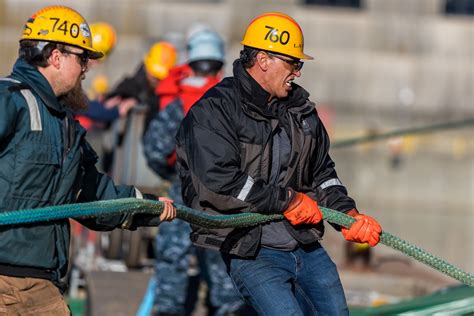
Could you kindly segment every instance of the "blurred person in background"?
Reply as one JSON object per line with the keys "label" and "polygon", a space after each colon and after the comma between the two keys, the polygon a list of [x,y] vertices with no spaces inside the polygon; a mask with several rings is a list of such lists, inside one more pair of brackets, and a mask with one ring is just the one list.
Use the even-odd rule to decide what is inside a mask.
{"label": "blurred person in background", "polygon": [[[108,78],[101,71],[92,78],[90,87],[87,90],[87,95],[90,101],[87,110],[77,114],[76,117],[84,128],[89,131],[92,127],[97,127],[101,129],[108,127],[108,124],[120,117],[117,106],[109,109],[104,106],[103,102],[105,97],[109,90],[110,86]],[[96,60],[89,60],[89,69],[95,69],[100,68],[109,57],[117,43],[117,37],[116,32],[112,25],[105,22],[96,22],[90,24],[92,40],[92,46],[97,50],[103,53],[103,57]]]}
{"label": "blurred person in background", "polygon": [[[74,112],[87,108],[88,102],[81,85],[88,68],[89,59],[99,59],[104,55],[92,47],[91,34],[88,24],[79,13],[65,6],[48,6],[34,13],[25,23],[20,41],[19,57],[14,65],[11,75],[0,79],[0,212],[102,200],[131,197],[144,198],[143,194],[133,186],[117,185],[108,177],[96,170],[97,156],[85,138],[86,131],[73,119]],[[3,226],[0,232],[0,290],[3,295],[0,301],[0,310],[9,315],[70,315],[69,310],[62,296],[66,285],[61,281],[67,271],[70,234],[69,220],[65,219],[25,225]],[[158,225],[161,221],[174,219],[176,211],[168,199],[160,217],[138,214],[105,215],[79,220],[84,225],[95,230],[111,230],[115,228],[134,229],[139,226]],[[152,194],[145,198],[156,199]]]}
{"label": "blurred person in background", "polygon": [[132,108],[138,104],[145,105],[148,110],[147,118],[145,122],[145,128],[150,120],[158,110],[158,99],[156,95],[155,90],[161,80],[168,76],[169,70],[177,63],[177,52],[175,47],[169,42],[161,41],[153,44],[144,57],[142,62],[135,73],[131,76],[124,79],[110,92],[107,95],[105,102],[106,108],[110,108],[117,106],[121,115],[125,115]]}
{"label": "blurred person in background", "polygon": [[177,165],[182,183],[182,197],[186,205],[210,214],[236,214],[246,212],[283,215],[285,219],[247,228],[210,229],[192,226],[191,239],[196,246],[222,251],[229,273],[243,298],[261,315],[345,315],[349,313],[340,279],[335,265],[319,242],[324,232],[323,217],[318,205],[334,209],[354,217],[356,221],[349,229],[341,228],[345,239],[375,246],[379,242],[380,226],[376,220],[357,211],[356,205],[337,176],[334,163],[329,155],[329,138],[314,105],[309,99],[309,93],[293,81],[301,76],[304,59],[313,59],[303,52],[304,44],[302,30],[296,21],[286,14],[274,12],[260,15],[249,24],[241,43],[244,47],[233,66],[233,77],[226,78],[212,88],[192,107],[183,120],[177,135]]}
{"label": "blurred person in background", "polygon": [[[181,122],[192,106],[209,89],[218,83],[222,77],[222,69],[225,60],[223,40],[217,33],[205,28],[201,28],[190,35],[187,44],[187,63],[171,69],[169,76],[162,81],[156,90],[160,101],[160,110],[150,122],[144,137],[144,151],[149,166],[160,176],[173,182],[168,195],[177,203],[182,205],[181,192],[181,184],[175,168],[175,136]],[[161,225],[156,240],[156,286],[154,304],[154,312],[158,315],[181,315],[190,313],[185,304],[190,285],[188,271],[190,267],[190,259],[197,256],[201,269],[201,277],[205,274],[209,288],[209,298],[216,315],[229,315],[243,308],[244,304],[234,287],[231,280],[227,274],[225,265],[218,251],[212,250],[201,250],[198,254],[192,245],[189,235],[191,231],[189,223],[179,220],[174,220],[171,225]]]}
{"label": "blurred person in background", "polygon": [[[84,128],[88,131],[89,139],[93,148],[100,153],[99,169],[110,174],[111,165],[113,158],[113,146],[114,132],[111,127],[113,122],[121,116],[126,115],[126,112],[120,113],[118,107],[107,108],[104,103],[105,97],[109,90],[109,80],[105,75],[99,71],[91,81],[91,85],[87,91],[87,95],[89,99],[89,104],[87,109],[76,113],[76,118]],[[90,25],[93,47],[105,55],[97,60],[89,60],[88,68],[97,71],[98,68],[103,68],[105,63],[108,59],[113,51],[117,43],[117,34],[113,26],[105,22],[97,22]]]}
{"label": "blurred person in background", "polygon": [[[109,174],[112,172],[115,149],[122,144],[123,137],[129,123],[130,123],[128,114],[131,109],[138,105],[144,106],[147,112],[144,124],[147,125],[150,119],[158,109],[158,99],[155,93],[155,89],[159,82],[168,75],[168,71],[176,64],[177,56],[177,52],[174,46],[167,42],[160,41],[154,43],[146,53],[136,72],[131,76],[127,77],[122,80],[110,91],[91,102],[91,108],[84,115],[93,120],[96,126],[99,124],[104,128],[109,128],[111,123],[118,118],[124,118],[123,124],[117,125],[110,129],[110,133],[105,134],[101,138],[107,140],[102,142],[103,157],[102,166],[103,171]],[[102,93],[105,89],[103,80],[98,82],[94,81],[92,82],[98,86]],[[106,28],[98,29],[103,32]],[[103,36],[100,38],[110,38]]]}
{"label": "blurred person in background", "polygon": [[[109,83],[107,78],[101,71],[92,79],[90,88],[87,89],[88,105],[87,109],[76,113],[75,117],[79,122],[87,131],[88,140],[94,150],[98,153],[102,160],[97,164],[100,165],[99,170],[107,170],[106,165],[104,168],[104,162],[110,161],[107,155],[110,146],[107,140],[111,138],[110,131],[110,123],[119,117],[118,108],[106,109],[103,103],[104,98],[109,88]],[[82,271],[86,271],[92,268],[95,257],[97,236],[96,232],[87,229],[75,221],[71,221],[73,237],[73,246],[71,252],[72,267],[77,267]],[[115,29],[109,23],[103,22],[90,23],[90,28],[92,40],[92,47],[103,54],[103,57],[96,59],[89,59],[88,66],[88,72],[92,69],[103,68],[104,63],[108,58],[115,47],[117,42],[117,37]]]}

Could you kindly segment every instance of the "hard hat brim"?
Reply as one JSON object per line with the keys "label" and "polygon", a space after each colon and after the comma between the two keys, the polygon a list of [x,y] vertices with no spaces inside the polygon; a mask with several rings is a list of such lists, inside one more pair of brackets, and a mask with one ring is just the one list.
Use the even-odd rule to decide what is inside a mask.
{"label": "hard hat brim", "polygon": [[298,54],[292,55],[294,54],[286,54],[282,52],[274,50],[267,49],[263,49],[258,47],[254,47],[249,45],[247,45],[242,41],[239,43],[246,47],[254,49],[261,51],[266,51],[283,55],[287,56],[291,58],[295,58],[307,60],[312,60],[315,58],[312,56],[308,55],[304,53]]}
{"label": "hard hat brim", "polygon": [[[65,41],[47,40],[49,39],[42,40],[32,39],[35,41],[48,42],[53,43],[57,43],[66,45],[70,45],[84,50],[85,53],[86,51],[89,58],[90,59],[99,59],[103,57],[104,55],[102,52],[92,49],[84,47],[79,46],[72,43],[67,42],[69,41]],[[21,42],[30,39],[25,39],[21,38],[19,42]]]}
{"label": "hard hat brim", "polygon": [[90,59],[99,59],[105,56],[104,55],[102,52],[101,52],[93,50],[87,49],[84,50],[87,52],[87,53]]}
{"label": "hard hat brim", "polygon": [[303,56],[299,58],[301,59],[310,60],[314,60],[314,57],[311,56],[304,53],[303,52]]}

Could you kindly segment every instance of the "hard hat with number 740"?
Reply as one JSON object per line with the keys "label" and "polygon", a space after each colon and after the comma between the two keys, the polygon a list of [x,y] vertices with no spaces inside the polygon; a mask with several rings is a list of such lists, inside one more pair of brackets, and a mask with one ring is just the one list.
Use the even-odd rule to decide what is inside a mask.
{"label": "hard hat with number 740", "polygon": [[92,41],[91,32],[88,24],[84,18],[76,11],[66,6],[53,5],[41,9],[33,14],[25,23],[20,41],[25,40],[36,40],[50,42],[54,42],[72,45],[83,49],[88,52],[89,58],[94,59],[101,58],[103,54],[92,47]]}
{"label": "hard hat with number 740", "polygon": [[256,17],[248,26],[241,44],[245,46],[286,55],[298,59],[314,59],[303,52],[304,44],[304,40],[302,30],[296,21],[288,15],[277,12],[269,12]]}

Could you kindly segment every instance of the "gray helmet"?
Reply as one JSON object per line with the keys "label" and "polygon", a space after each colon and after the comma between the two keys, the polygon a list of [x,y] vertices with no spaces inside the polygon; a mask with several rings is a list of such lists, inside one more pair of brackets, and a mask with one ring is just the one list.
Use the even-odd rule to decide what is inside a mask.
{"label": "gray helmet", "polygon": [[215,32],[208,29],[204,29],[195,33],[189,38],[187,46],[188,50],[188,63],[201,60],[210,60],[219,61],[223,63],[225,60],[224,43],[223,39]]}

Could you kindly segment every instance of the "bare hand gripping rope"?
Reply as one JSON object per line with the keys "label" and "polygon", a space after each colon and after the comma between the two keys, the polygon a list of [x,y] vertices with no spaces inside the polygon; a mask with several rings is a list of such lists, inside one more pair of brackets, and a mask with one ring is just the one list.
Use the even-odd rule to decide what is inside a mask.
{"label": "bare hand gripping rope", "polygon": [[[128,198],[122,199],[56,206],[33,209],[11,211],[0,213],[0,226],[50,221],[69,218],[88,218],[103,215],[122,214],[126,213],[160,215],[163,208],[163,203],[158,201]],[[284,219],[282,214],[265,215],[256,213],[243,213],[232,215],[209,215],[203,212],[192,209],[182,205],[175,205],[177,210],[177,217],[192,224],[207,228],[246,227],[253,226],[275,220]],[[427,252],[422,249],[386,232],[382,232],[380,239],[382,243],[407,255],[469,286],[474,286],[474,276]],[[341,226],[350,227],[355,220],[351,217],[340,212],[326,208],[320,207],[324,220]]]}

